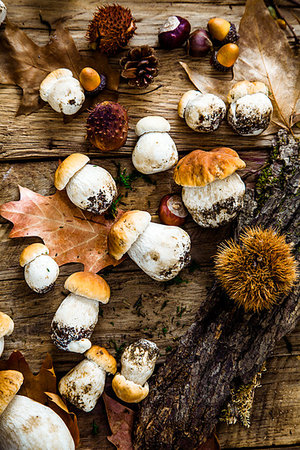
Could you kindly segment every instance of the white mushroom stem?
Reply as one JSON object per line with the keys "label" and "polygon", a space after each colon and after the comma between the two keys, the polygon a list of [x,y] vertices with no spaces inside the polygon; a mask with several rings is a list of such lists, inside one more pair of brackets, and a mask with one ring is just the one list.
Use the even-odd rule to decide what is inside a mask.
{"label": "white mushroom stem", "polygon": [[1,337],[0,340],[0,357],[2,356],[4,349],[4,337]]}
{"label": "white mushroom stem", "polygon": [[153,373],[158,355],[158,348],[156,344],[152,342],[145,339],[140,339],[139,341],[132,344],[126,348],[122,355],[121,360],[122,367],[121,369],[121,373],[126,379],[135,383],[143,386]]}
{"label": "white mushroom stem", "polygon": [[71,450],[75,449],[74,441],[67,427],[61,418],[51,409],[27,397],[16,395],[6,408],[0,418],[0,446],[1,450]]}
{"label": "white mushroom stem", "polygon": [[162,225],[163,224],[150,223],[142,234],[138,238],[127,252],[130,257],[144,272],[152,278],[158,281],[166,281],[172,279],[179,273],[182,268],[186,266],[190,259],[190,253],[191,243],[189,235],[179,227]]}
{"label": "white mushroom stem", "polygon": [[3,1],[1,0],[0,1],[0,27],[1,25],[4,21],[6,18],[7,13],[7,9]]}

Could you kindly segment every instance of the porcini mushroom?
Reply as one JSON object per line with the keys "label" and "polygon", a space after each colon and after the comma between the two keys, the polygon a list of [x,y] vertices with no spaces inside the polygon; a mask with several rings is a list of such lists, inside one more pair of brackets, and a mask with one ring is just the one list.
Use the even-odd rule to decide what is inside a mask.
{"label": "porcini mushroom", "polygon": [[144,211],[133,210],[124,213],[118,221],[111,228],[108,238],[108,247],[110,255],[114,258],[118,260],[127,252],[131,259],[148,275],[152,278],[158,281],[166,281],[172,279],[179,273],[181,269],[187,265],[190,260],[190,253],[191,243],[189,235],[179,227],[152,223],[150,214]]}
{"label": "porcini mushroom", "polygon": [[59,383],[59,391],[61,395],[74,405],[86,412],[93,410],[104,390],[106,375],[106,373],[116,374],[117,364],[115,359],[105,348],[95,345],[93,345],[85,354],[85,358],[62,378]]}
{"label": "porcini mushroom", "polygon": [[178,105],[178,115],[182,118],[184,118],[188,126],[195,131],[200,132],[213,132],[219,127],[226,114],[226,106],[222,99],[213,94],[203,94],[199,91],[191,90],[185,93],[181,98]]}
{"label": "porcini mushroom", "polygon": [[168,133],[170,130],[170,125],[167,120],[160,116],[147,116],[138,121],[136,125],[135,132],[139,138],[132,154],[132,161],[135,168],[140,172],[144,174],[152,174],[168,170],[176,164],[178,160],[178,154],[175,143]]}
{"label": "porcini mushroom", "polygon": [[0,446],[1,450],[64,450],[75,450],[74,442],[70,432],[62,419],[51,409],[27,397],[20,395],[16,395],[22,384],[23,380],[23,376],[20,372],[13,370],[0,371]]}
{"label": "porcini mushroom", "polygon": [[268,128],[271,118],[273,110],[272,103],[268,96],[268,88],[263,82],[251,82],[244,80],[246,81],[237,82],[229,92],[227,100],[228,100],[229,106],[227,117],[228,122],[237,133],[244,136],[255,136],[260,134]]}
{"label": "porcini mushroom", "polygon": [[48,292],[53,286],[59,274],[59,267],[52,257],[49,256],[49,250],[44,244],[38,243],[34,243],[25,248],[22,252],[19,260],[21,267],[24,267],[24,276],[26,282],[31,289],[40,294]]}
{"label": "porcini mushroom", "polygon": [[117,396],[122,400],[128,403],[137,403],[143,400],[149,393],[149,386],[147,381],[151,376],[154,370],[156,361],[159,353],[157,345],[155,343],[145,339],[140,339],[140,340],[128,346],[123,353],[121,359],[121,373],[117,373],[113,379],[112,383],[112,387]]}
{"label": "porcini mushroom", "polygon": [[11,335],[14,329],[14,323],[12,319],[6,314],[2,312],[0,312],[0,358],[2,354],[4,349],[4,337],[7,336]]}
{"label": "porcini mushroom", "polygon": [[180,160],[177,165],[174,172],[174,179],[177,184],[183,186],[182,193],[183,202],[197,224],[206,228],[215,228],[230,222],[237,214],[242,207],[245,190],[245,185],[237,173],[234,172],[239,169],[244,168],[245,164],[234,150],[224,147],[219,147],[208,152],[201,150],[196,150],[187,155]]}
{"label": "porcini mushroom", "polygon": [[99,166],[88,164],[89,158],[85,155],[78,153],[74,153],[70,155],[60,164],[55,173],[55,187],[59,190],[66,188],[67,195],[73,204],[80,208],[97,214],[101,214],[107,210],[111,205],[117,193],[117,189],[115,181],[109,172],[103,168]]}
{"label": "porcini mushroom", "polygon": [[7,13],[7,10],[6,6],[2,0],[0,0],[0,27],[4,21],[5,21]]}
{"label": "porcini mushroom", "polygon": [[71,292],[63,301],[60,305],[55,314],[51,326],[52,332],[51,336],[56,346],[60,349],[78,353],[83,353],[91,347],[90,338],[97,323],[99,312],[99,302],[104,304],[108,303],[110,296],[110,290],[109,286],[103,278],[96,274],[88,272],[76,272],[69,276],[65,282],[64,288]]}

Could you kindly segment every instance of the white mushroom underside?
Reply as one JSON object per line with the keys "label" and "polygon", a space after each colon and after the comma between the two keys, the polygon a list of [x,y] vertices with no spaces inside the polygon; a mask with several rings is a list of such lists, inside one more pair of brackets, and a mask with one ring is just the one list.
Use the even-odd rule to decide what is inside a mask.
{"label": "white mushroom underside", "polygon": [[67,194],[72,203],[82,209],[90,211],[99,214],[101,214],[109,208],[117,192],[116,184],[110,173],[101,167],[87,164],[81,169],[71,178],[66,187]]}
{"label": "white mushroom underside", "polygon": [[152,174],[168,170],[176,164],[178,160],[178,154],[176,146],[172,138],[167,133],[155,132],[147,133],[141,136],[137,142],[132,154],[132,161],[135,168],[140,172],[144,174]]}
{"label": "white mushroom underside", "polygon": [[222,99],[212,94],[206,94],[202,95],[197,95],[188,102],[184,112],[184,117],[186,122],[189,127],[196,131],[203,132],[208,132],[216,130],[219,126],[226,113],[226,108],[225,104]]}
{"label": "white mushroom underside", "polygon": [[68,373],[62,378],[59,384],[59,390],[60,394],[73,404],[86,412],[91,411],[95,406],[104,389],[106,375],[105,371],[101,368],[93,361],[84,359]]}
{"label": "white mushroom underside", "polygon": [[59,273],[59,267],[55,261],[48,255],[40,255],[32,261],[25,266],[24,270],[24,274],[25,280],[30,288],[39,293],[43,293],[44,292],[55,283]]}
{"label": "white mushroom underside", "polygon": [[51,409],[24,396],[16,395],[7,407],[0,418],[0,446],[1,450],[71,450],[75,449],[74,441],[67,427],[61,418]]}
{"label": "white mushroom underside", "polygon": [[4,337],[1,337],[0,340],[0,357],[2,356],[4,349]]}
{"label": "white mushroom underside", "polygon": [[183,187],[182,194],[183,201],[186,207],[192,216],[193,220],[201,226],[208,228],[210,227],[214,228],[227,223],[235,217],[242,206],[243,202],[243,198],[245,191],[245,186],[238,174],[235,173],[222,180],[217,180],[202,187]]}
{"label": "white mushroom underside", "polygon": [[126,348],[122,355],[121,360],[122,367],[121,369],[121,373],[126,379],[135,383],[143,386],[153,373],[158,355],[158,349],[155,343],[144,339],[142,339],[137,343],[132,344]]}
{"label": "white mushroom underside", "polygon": [[187,263],[189,260],[189,255],[191,244],[189,235],[185,231],[178,227],[163,225],[154,223],[150,223],[144,232],[138,238],[128,251],[130,257],[144,272],[152,278],[158,281],[166,281],[174,278]]}

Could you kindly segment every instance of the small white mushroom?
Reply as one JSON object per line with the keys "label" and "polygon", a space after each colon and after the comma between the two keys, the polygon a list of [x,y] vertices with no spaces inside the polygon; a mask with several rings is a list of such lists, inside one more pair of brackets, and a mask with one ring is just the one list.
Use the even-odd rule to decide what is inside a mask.
{"label": "small white mushroom", "polygon": [[104,390],[105,385],[106,373],[116,374],[117,364],[115,359],[105,348],[94,345],[84,354],[86,358],[77,365],[62,378],[59,383],[59,391],[61,395],[74,405],[86,412],[93,410]]}
{"label": "small white mushroom", "polygon": [[148,116],[141,119],[136,125],[136,133],[139,138],[132,154],[132,161],[135,168],[140,172],[144,174],[152,174],[168,170],[176,164],[178,160],[178,154],[175,143],[168,133],[170,129],[170,125],[168,121],[162,117],[158,116]]}
{"label": "small white mushroom", "polygon": [[88,164],[89,158],[85,155],[79,153],[75,153],[70,155],[60,164],[55,173],[55,187],[59,190],[66,188],[67,195],[73,204],[82,209],[98,214],[104,213],[111,205],[117,193],[117,189],[115,181],[109,172],[103,168],[99,166]]}
{"label": "small white mushroom", "polygon": [[20,263],[21,267],[24,267],[24,276],[26,282],[31,289],[40,294],[48,292],[54,285],[59,273],[59,267],[52,257],[50,257],[48,248],[44,245],[39,243],[35,243],[30,245],[24,249],[20,256]]}
{"label": "small white mushroom", "polygon": [[52,332],[51,337],[57,347],[63,350],[79,353],[83,353],[91,347],[90,338],[98,321],[99,313],[99,302],[104,303],[108,303],[110,296],[110,288],[104,279],[98,275],[88,272],[76,272],[69,276],[66,281],[64,287],[71,292],[63,301],[57,310],[52,321],[51,328]]}
{"label": "small white mushroom", "polygon": [[122,400],[129,403],[137,403],[143,400],[149,393],[149,386],[147,381],[153,373],[156,361],[159,353],[157,345],[155,343],[145,339],[140,339],[140,340],[128,346],[123,353],[121,359],[121,373],[116,374],[112,382],[112,386],[117,396]]}
{"label": "small white mushroom", "polygon": [[7,13],[7,10],[6,6],[2,0],[0,0],[0,27],[4,21],[5,21]]}
{"label": "small white mushroom", "polygon": [[198,132],[213,132],[219,127],[226,114],[226,106],[222,99],[213,94],[202,94],[200,91],[190,90],[183,95],[180,100],[178,106],[178,113],[181,118],[184,118],[188,126],[192,129]]}
{"label": "small white mushroom", "polygon": [[150,214],[144,211],[128,211],[122,215],[120,219],[114,224],[110,231],[108,239],[108,246],[110,255],[118,260],[127,252],[131,259],[148,275],[152,278],[158,281],[166,281],[175,277],[190,261],[190,253],[191,243],[189,235],[179,227],[152,223]]}
{"label": "small white mushroom", "polygon": [[72,115],[79,111],[85,100],[84,91],[79,81],[75,78],[73,76],[72,72],[68,69],[61,68],[50,73],[42,82],[40,86],[40,95],[43,100],[49,103],[49,104],[56,112],[60,112],[66,115]]}
{"label": "small white mushroom", "polygon": [[2,354],[4,349],[4,337],[7,336],[11,335],[14,329],[14,323],[12,319],[6,314],[2,312],[0,312],[0,358]]}
{"label": "small white mushroom", "polygon": [[19,372],[12,370],[0,371],[0,446],[1,450],[69,450],[75,450],[74,442],[70,432],[64,422],[52,409],[24,396],[16,395],[23,381],[23,375]]}

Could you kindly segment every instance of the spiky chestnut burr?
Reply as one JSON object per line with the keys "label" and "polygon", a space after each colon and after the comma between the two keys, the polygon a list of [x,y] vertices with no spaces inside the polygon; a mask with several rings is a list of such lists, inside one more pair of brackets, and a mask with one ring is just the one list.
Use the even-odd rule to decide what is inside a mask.
{"label": "spiky chestnut burr", "polygon": [[215,261],[216,267],[216,274],[222,286],[230,298],[234,300],[239,306],[243,306],[246,311],[251,311],[258,312],[264,309],[269,309],[290,291],[297,277],[296,262],[291,253],[291,245],[286,243],[285,236],[277,234],[273,229],[262,229],[258,227],[246,229],[244,233],[240,236],[240,242],[236,243],[231,240],[226,242],[222,245],[217,253]]}
{"label": "spiky chestnut burr", "polygon": [[105,152],[108,151],[117,150],[123,146],[127,139],[128,127],[128,118],[127,111],[118,103],[107,101],[103,101],[95,106],[94,108],[90,113],[87,120],[87,137],[94,146]]}
{"label": "spiky chestnut burr", "polygon": [[108,55],[113,55],[125,47],[130,39],[133,35],[136,29],[135,20],[132,16],[130,9],[121,6],[117,4],[98,7],[98,11],[96,11],[93,18],[88,27],[86,38],[90,41],[92,49],[99,49],[101,53],[104,53]]}

